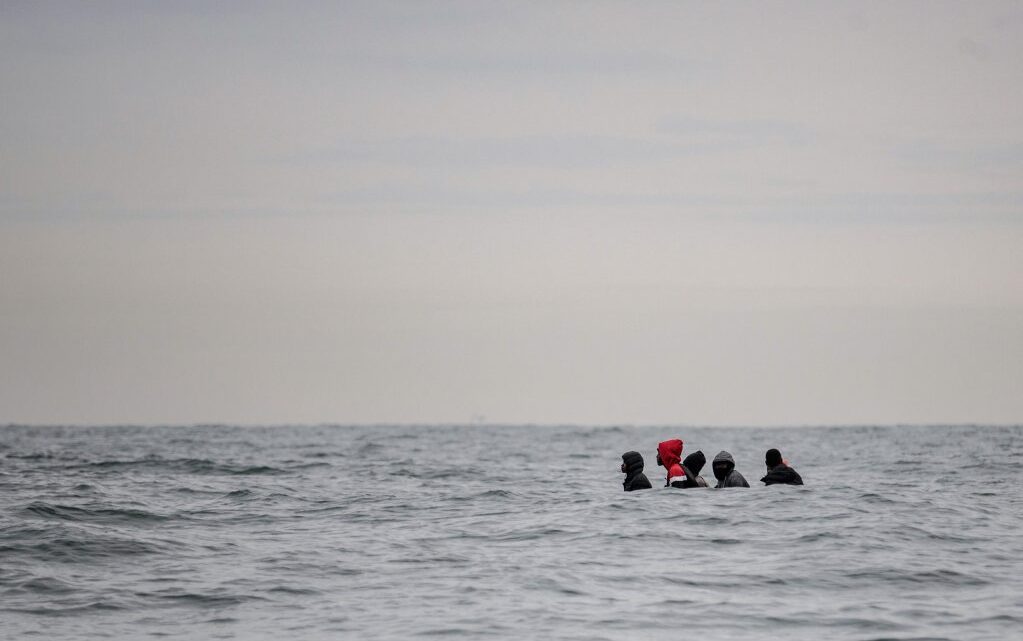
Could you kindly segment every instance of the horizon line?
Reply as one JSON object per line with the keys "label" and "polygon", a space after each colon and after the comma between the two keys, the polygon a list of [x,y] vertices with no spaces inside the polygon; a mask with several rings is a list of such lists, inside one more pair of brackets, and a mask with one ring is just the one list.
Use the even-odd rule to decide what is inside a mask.
{"label": "horizon line", "polygon": [[567,422],[428,422],[419,423],[401,422],[351,422],[244,423],[214,422],[169,423],[160,422],[150,423],[119,422],[115,423],[51,423],[7,422],[0,425],[0,429],[15,428],[68,428],[79,429],[102,428],[132,428],[155,429],[182,428],[232,428],[255,429],[292,428],[418,428],[505,428],[520,429],[527,428],[550,429],[562,428],[585,429],[653,429],[657,428],[677,430],[694,429],[832,429],[865,428],[955,428],[970,427],[1006,429],[1023,427],[1023,422],[994,423],[968,422],[931,423],[923,422],[865,423],[735,424],[702,424],[613,423],[591,424]]}

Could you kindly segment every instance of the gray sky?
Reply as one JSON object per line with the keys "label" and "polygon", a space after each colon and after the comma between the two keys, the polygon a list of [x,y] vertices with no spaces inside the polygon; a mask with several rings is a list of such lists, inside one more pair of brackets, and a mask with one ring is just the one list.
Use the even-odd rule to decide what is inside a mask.
{"label": "gray sky", "polygon": [[749,424],[1021,422],[1023,417],[1023,7],[1019,2],[781,3],[582,2],[544,3],[81,3],[3,2],[0,19],[0,422],[137,423],[466,422]]}

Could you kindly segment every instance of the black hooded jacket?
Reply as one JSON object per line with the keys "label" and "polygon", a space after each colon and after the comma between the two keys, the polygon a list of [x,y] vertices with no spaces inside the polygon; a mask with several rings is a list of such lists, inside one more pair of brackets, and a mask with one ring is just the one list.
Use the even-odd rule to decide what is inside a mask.
{"label": "black hooded jacket", "polygon": [[707,483],[702,476],[699,475],[706,462],[706,458],[702,451],[696,451],[685,458],[682,462],[682,468],[686,475],[686,479],[682,486],[684,488],[709,487]]}
{"label": "black hooded jacket", "polygon": [[770,469],[767,474],[760,480],[767,485],[779,484],[798,485],[803,485],[803,482],[799,474],[792,468],[782,463]]}
{"label": "black hooded jacket", "polygon": [[735,465],[734,459],[730,453],[726,451],[721,451],[715,457],[712,464],[713,473],[718,481],[716,488],[740,487],[750,488],[749,484],[741,474],[734,469]]}
{"label": "black hooded jacket", "polygon": [[634,451],[623,453],[622,458],[626,471],[626,476],[623,486],[625,491],[630,491],[653,488],[651,484],[646,476],[643,472],[644,466],[644,462],[641,454]]}

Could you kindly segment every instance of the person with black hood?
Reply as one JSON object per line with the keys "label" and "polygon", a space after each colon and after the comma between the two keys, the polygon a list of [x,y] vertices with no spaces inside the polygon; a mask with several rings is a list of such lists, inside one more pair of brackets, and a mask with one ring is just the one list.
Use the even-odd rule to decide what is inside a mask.
{"label": "person with black hood", "polygon": [[626,477],[623,486],[625,492],[644,489],[650,489],[653,487],[643,472],[644,466],[644,460],[640,453],[634,451],[630,451],[622,454],[622,459],[621,472],[625,473]]}
{"label": "person with black hood", "polygon": [[731,454],[726,451],[721,451],[715,457],[712,463],[712,469],[715,477],[718,481],[716,488],[741,487],[749,488],[750,486],[743,476],[735,469],[735,463]]}
{"label": "person with black hood", "polygon": [[684,488],[708,487],[707,482],[699,474],[706,462],[706,458],[704,454],[698,450],[685,458],[682,462],[682,466],[686,479],[682,486]]}
{"label": "person with black hood", "polygon": [[797,485],[803,485],[803,482],[799,474],[784,461],[779,450],[772,448],[767,451],[765,455],[765,462],[768,472],[761,480],[766,485],[780,484]]}

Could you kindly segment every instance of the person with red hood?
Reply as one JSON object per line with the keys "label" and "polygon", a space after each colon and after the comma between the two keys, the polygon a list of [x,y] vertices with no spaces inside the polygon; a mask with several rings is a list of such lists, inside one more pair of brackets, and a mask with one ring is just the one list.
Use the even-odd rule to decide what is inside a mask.
{"label": "person with red hood", "polygon": [[680,463],[684,445],[682,439],[672,439],[658,443],[657,448],[657,463],[662,466],[667,470],[666,481],[665,487],[671,486],[680,488],[685,486],[687,476]]}

